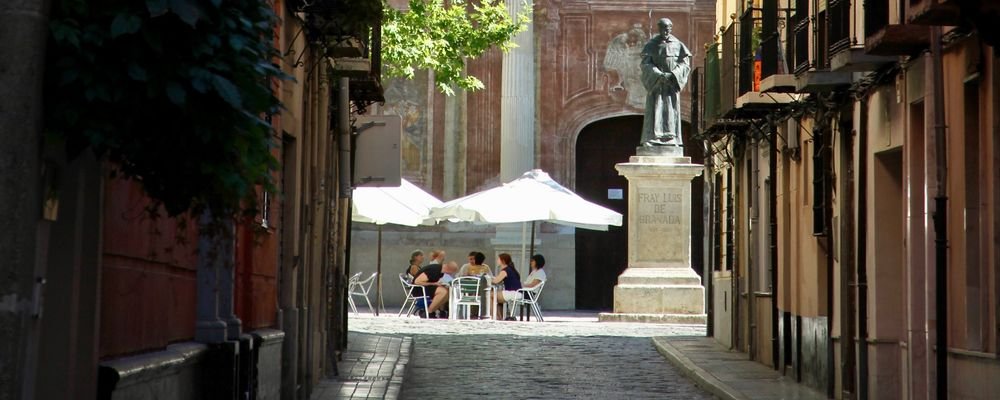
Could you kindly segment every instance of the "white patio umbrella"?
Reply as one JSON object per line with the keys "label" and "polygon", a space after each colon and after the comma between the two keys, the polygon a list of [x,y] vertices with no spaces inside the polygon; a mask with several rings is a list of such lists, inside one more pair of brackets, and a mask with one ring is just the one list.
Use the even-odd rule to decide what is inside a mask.
{"label": "white patio umbrella", "polygon": [[377,303],[375,314],[378,315],[378,308],[383,305],[382,296],[381,258],[382,240],[382,224],[393,224],[409,226],[426,225],[434,225],[436,221],[427,217],[431,208],[442,205],[441,201],[403,178],[399,187],[361,187],[354,189],[352,204],[352,221],[376,224],[378,233],[377,270],[377,285],[376,289]]}
{"label": "white patio umbrella", "polygon": [[[525,172],[521,177],[501,186],[449,201],[440,206],[431,208],[430,217],[437,219],[453,219],[483,224],[541,222],[549,222],[594,230],[607,230],[609,226],[621,226],[623,217],[620,213],[590,202],[551,179],[550,175],[539,169]],[[532,253],[533,249],[534,225],[532,227]]]}

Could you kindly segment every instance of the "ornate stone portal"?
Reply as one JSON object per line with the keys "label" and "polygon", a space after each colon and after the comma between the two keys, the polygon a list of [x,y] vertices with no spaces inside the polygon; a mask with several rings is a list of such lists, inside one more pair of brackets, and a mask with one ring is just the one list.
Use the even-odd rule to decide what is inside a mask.
{"label": "ornate stone portal", "polygon": [[629,180],[628,227],[628,267],[620,276],[614,291],[614,313],[600,313],[599,321],[643,322],[705,324],[707,319],[705,312],[705,290],[700,278],[691,267],[691,179],[703,173],[702,165],[692,164],[689,157],[683,157],[679,146],[660,146],[652,148],[640,147],[627,163],[616,164],[616,169]]}

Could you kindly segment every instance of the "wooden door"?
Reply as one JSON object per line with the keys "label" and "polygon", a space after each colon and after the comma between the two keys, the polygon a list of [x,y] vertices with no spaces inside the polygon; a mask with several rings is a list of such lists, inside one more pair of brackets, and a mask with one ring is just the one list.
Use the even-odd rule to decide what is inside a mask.
{"label": "wooden door", "polygon": [[[626,162],[634,153],[639,140],[642,123],[642,115],[611,118],[594,122],[583,129],[577,139],[576,190],[579,195],[587,200],[604,206],[627,216],[628,187],[626,179],[618,174],[614,167],[616,163]],[[576,309],[611,310],[613,306],[613,290],[618,277],[627,266],[627,218],[623,218],[623,225],[619,227],[610,227],[608,231],[576,230],[575,248],[576,258]]]}

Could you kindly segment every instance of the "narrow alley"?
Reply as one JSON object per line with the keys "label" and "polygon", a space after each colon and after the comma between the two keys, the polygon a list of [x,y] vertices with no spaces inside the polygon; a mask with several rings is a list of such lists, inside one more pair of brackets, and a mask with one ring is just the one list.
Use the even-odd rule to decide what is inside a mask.
{"label": "narrow alley", "polygon": [[[437,398],[454,399],[479,398],[571,399],[576,398],[679,399],[710,399],[714,398],[685,377],[656,350],[650,337],[704,335],[704,327],[673,325],[618,323],[596,323],[596,315],[579,312],[565,312],[547,316],[545,323],[525,322],[424,320],[414,318],[374,317],[364,313],[351,320],[351,339],[374,346],[400,346],[396,339],[377,344],[370,340],[378,336],[411,337],[413,344],[399,398]],[[393,397],[394,391],[387,383],[392,368],[382,366],[386,377],[372,379],[370,385],[324,383],[313,399]],[[364,374],[344,369],[343,374],[358,379]],[[357,356],[347,353],[345,360]]]}

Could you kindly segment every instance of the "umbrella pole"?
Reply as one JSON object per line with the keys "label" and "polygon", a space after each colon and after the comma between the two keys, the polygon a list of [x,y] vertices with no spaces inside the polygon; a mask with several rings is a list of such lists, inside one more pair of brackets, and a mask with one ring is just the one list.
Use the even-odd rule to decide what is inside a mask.
{"label": "umbrella pole", "polygon": [[526,262],[526,249],[527,223],[522,221],[521,243],[522,241],[520,256],[520,261],[522,269]]}
{"label": "umbrella pole", "polygon": [[379,315],[379,310],[383,307],[382,290],[382,278],[381,274],[382,252],[382,225],[377,225],[377,240],[378,244],[377,257],[377,285],[376,289],[377,303],[374,312],[375,317]]}
{"label": "umbrella pole", "polygon": [[532,221],[530,240],[530,246],[529,257],[534,255],[535,251],[534,245],[535,239],[535,226],[536,222]]}

